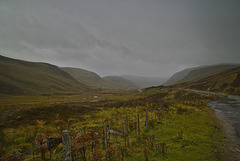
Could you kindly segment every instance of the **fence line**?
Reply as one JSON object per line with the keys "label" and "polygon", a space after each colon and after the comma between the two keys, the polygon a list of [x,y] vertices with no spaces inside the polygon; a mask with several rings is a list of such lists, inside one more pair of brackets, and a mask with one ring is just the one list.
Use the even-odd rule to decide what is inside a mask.
{"label": "fence line", "polygon": [[[85,148],[85,150],[90,149],[90,146],[92,146],[91,150],[93,154],[93,144],[95,144],[95,150],[102,146],[103,146],[105,153],[105,157],[106,161],[110,160],[109,159],[108,149],[112,147],[110,146],[116,145],[120,146],[125,144],[125,146],[130,146],[130,139],[135,131],[137,136],[141,136],[141,128],[143,131],[144,127],[147,131],[149,128],[149,122],[148,111],[147,109],[144,111],[140,111],[135,114],[127,114],[126,117],[118,118],[113,122],[106,122],[102,125],[91,127],[84,127],[80,129],[74,129],[78,130],[76,134],[80,134],[80,138],[83,134],[90,135],[90,130],[96,130],[100,132],[99,137],[95,140],[89,141],[77,147],[81,149]],[[62,132],[62,137],[63,149],[61,153],[56,153],[58,154],[52,157],[56,159],[59,155],[63,155],[63,161],[70,161],[80,157],[84,154],[78,155],[74,151],[75,155],[71,155],[72,151],[71,146],[71,140],[73,140],[72,145],[76,144],[74,141],[74,136],[71,137],[72,134],[67,129]],[[9,161],[24,155],[31,152],[34,157],[34,150],[30,149],[20,155],[12,157],[6,160]],[[159,110],[159,108],[151,110],[151,115],[150,120],[154,119],[153,118],[153,111],[155,114],[155,119],[158,111],[163,110],[161,106]],[[40,145],[46,145],[48,146],[57,139],[47,140]],[[104,144],[100,144],[102,137]],[[51,151],[50,153],[50,159],[51,157]],[[90,155],[89,151],[88,153],[89,157]],[[124,142],[123,144],[120,142]],[[119,140],[118,138],[119,135]]]}

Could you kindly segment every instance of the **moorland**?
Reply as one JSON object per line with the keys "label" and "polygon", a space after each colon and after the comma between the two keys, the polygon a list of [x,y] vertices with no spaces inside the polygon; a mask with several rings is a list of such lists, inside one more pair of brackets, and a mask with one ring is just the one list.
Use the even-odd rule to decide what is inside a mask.
{"label": "moorland", "polygon": [[[224,150],[230,143],[226,141],[226,137],[223,132],[222,126],[216,118],[213,111],[206,105],[208,101],[228,99],[189,91],[181,89],[194,89],[235,95],[239,95],[239,67],[233,66],[225,68],[217,66],[218,70],[200,78],[192,79],[199,68],[193,69],[186,78],[191,81],[177,83],[170,86],[162,86],[142,88],[123,78],[114,76],[102,78],[95,73],[81,69],[69,68],[62,68],[46,63],[36,63],[2,57],[0,63],[1,83],[0,98],[0,117],[1,121],[0,128],[0,155],[3,160],[62,160],[63,155],[62,151],[63,145],[58,139],[62,137],[63,130],[70,130],[72,155],[73,160],[105,160],[107,156],[109,160],[186,160],[223,160],[223,154],[229,158],[234,160],[233,156]],[[204,67],[208,72],[210,67]]]}

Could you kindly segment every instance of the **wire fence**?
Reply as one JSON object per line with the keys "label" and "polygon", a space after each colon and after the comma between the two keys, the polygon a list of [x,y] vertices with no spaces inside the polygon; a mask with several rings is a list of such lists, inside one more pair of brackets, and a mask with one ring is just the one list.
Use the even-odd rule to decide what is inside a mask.
{"label": "wire fence", "polygon": [[[21,160],[21,158],[25,158],[26,161],[29,160],[70,160],[76,161],[81,160],[85,161],[88,160],[96,160],[100,159],[111,160],[112,155],[113,151],[118,151],[119,158],[124,158],[124,152],[128,146],[130,146],[132,141],[136,140],[137,137],[141,135],[142,132],[146,130],[151,126],[153,121],[160,120],[160,117],[162,109],[161,107],[157,108],[158,109],[143,110],[137,113],[132,114],[128,114],[123,117],[119,118],[115,117],[114,116],[115,120],[111,119],[106,119],[102,125],[91,127],[86,127],[79,129],[74,129],[68,130],[63,131],[62,136],[57,138],[49,138],[43,135],[36,136],[35,140],[35,144],[33,149],[20,149],[7,158],[6,161]],[[67,132],[68,143],[66,143],[66,139],[64,136],[64,132]],[[45,155],[49,154],[48,157]]]}
{"label": "wire fence", "polygon": [[[154,127],[155,122],[160,122],[164,117],[168,117],[168,110],[167,105],[161,104],[162,105],[156,104],[152,106],[147,104],[143,108],[138,110],[138,112],[134,112],[122,115],[117,117],[115,116],[109,117],[104,120],[98,123],[98,126],[90,127],[76,128],[68,129],[65,134],[63,130],[63,133],[61,137],[57,138],[50,138],[43,136],[44,135],[35,138],[35,144],[38,143],[31,149],[20,149],[7,158],[6,161],[11,161],[24,159],[26,161],[31,160],[35,161],[42,160],[64,160],[75,161],[98,160],[113,160],[114,155],[124,161],[127,146],[128,147],[149,128]],[[196,101],[194,102],[191,101],[192,97],[190,97],[186,94],[180,96],[178,99],[187,105],[193,103],[199,105],[205,104],[205,102],[200,99],[196,97]],[[66,138],[63,136],[66,134]]]}

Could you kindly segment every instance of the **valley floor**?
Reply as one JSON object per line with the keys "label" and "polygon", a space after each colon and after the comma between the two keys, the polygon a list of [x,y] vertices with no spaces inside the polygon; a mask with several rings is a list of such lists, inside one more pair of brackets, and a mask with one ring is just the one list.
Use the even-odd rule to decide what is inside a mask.
{"label": "valley floor", "polygon": [[[27,104],[23,101],[26,97],[20,98],[20,105],[17,101],[9,105],[11,98],[7,98],[0,108],[1,116],[0,133],[1,137],[1,157],[10,159],[18,149],[29,149],[36,155],[24,155],[20,157],[30,161],[34,157],[37,161],[44,157],[48,160],[51,156],[48,150],[44,151],[33,149],[35,137],[38,133],[48,137],[61,137],[62,130],[68,129],[72,132],[81,131],[85,132],[77,139],[72,136],[72,156],[77,160],[95,160],[97,156],[99,160],[104,160],[106,151],[110,160],[116,160],[121,157],[124,160],[188,160],[225,160],[225,156],[232,160],[236,160],[236,156],[226,150],[232,147],[230,142],[225,141],[223,131],[212,110],[206,106],[207,102],[219,99],[213,96],[208,96],[187,91],[151,89],[143,92],[127,93],[122,92],[118,93],[99,93],[75,96],[61,96],[61,98],[66,98],[68,102],[46,104],[44,99],[35,97],[33,102],[27,97]],[[109,138],[108,145],[112,145],[106,149],[102,144],[103,128],[105,122],[108,126],[109,130],[114,130],[119,134],[115,139],[115,135],[107,135]],[[52,150],[52,159],[61,160],[62,156],[62,145],[61,143],[54,146]],[[86,141],[91,143],[91,135],[95,136],[94,142],[96,146],[92,147],[84,142],[84,136]],[[62,99],[55,97],[49,97],[48,102],[60,101]],[[38,98],[41,103],[37,103]],[[80,100],[80,102],[71,102]],[[137,118],[139,115],[139,122]]]}

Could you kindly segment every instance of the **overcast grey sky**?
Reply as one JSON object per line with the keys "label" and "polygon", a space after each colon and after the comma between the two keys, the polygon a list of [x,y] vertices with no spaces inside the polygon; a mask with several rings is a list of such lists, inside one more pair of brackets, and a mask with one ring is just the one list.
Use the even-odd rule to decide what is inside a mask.
{"label": "overcast grey sky", "polygon": [[117,75],[126,74],[146,76],[167,77],[185,68],[203,65],[222,63],[240,63],[240,0],[0,0],[0,55],[32,61],[52,63],[59,66],[78,67],[93,71],[103,76],[108,75]]}

